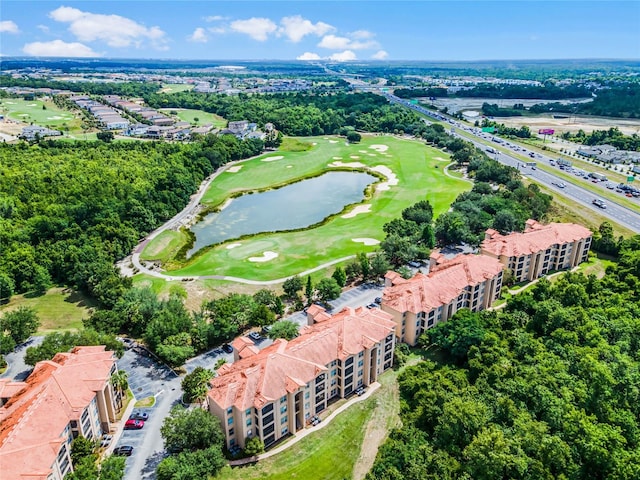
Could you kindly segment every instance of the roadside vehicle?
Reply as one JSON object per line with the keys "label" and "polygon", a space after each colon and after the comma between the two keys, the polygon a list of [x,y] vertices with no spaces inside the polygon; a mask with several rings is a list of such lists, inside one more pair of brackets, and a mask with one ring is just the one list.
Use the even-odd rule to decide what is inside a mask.
{"label": "roadside vehicle", "polygon": [[256,332],[250,332],[248,335],[249,338],[255,342],[262,340],[262,337]]}
{"label": "roadside vehicle", "polygon": [[113,455],[124,456],[131,456],[133,452],[133,448],[134,447],[125,445],[126,446],[121,446],[114,449],[113,454]]}
{"label": "roadside vehicle", "polygon": [[606,209],[606,203],[601,199],[596,198],[596,199],[593,200],[592,203],[600,208],[605,209]]}
{"label": "roadside vehicle", "polygon": [[149,419],[149,414],[145,412],[135,412],[130,415],[129,419],[132,420],[140,420],[145,421]]}
{"label": "roadside vehicle", "polygon": [[553,184],[560,188],[565,188],[566,186],[567,185],[563,182],[553,182]]}
{"label": "roadside vehicle", "polygon": [[126,421],[124,428],[125,430],[134,429],[142,429],[144,426],[144,421],[140,420],[130,419]]}
{"label": "roadside vehicle", "polygon": [[227,353],[233,353],[233,348],[232,346],[228,344],[224,344],[222,347],[222,350]]}

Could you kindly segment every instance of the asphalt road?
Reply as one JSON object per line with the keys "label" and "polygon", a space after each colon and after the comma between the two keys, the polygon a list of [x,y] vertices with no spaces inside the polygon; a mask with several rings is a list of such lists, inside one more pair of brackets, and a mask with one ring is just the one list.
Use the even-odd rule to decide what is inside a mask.
{"label": "asphalt road", "polygon": [[[555,191],[559,194],[567,197],[605,216],[635,232],[640,232],[640,214],[614,202],[606,199],[607,209],[602,209],[591,203],[597,195],[577,185],[540,169],[534,170],[526,166],[522,160],[498,150],[497,154],[488,153],[489,156],[504,164],[519,168],[523,175]],[[450,119],[435,113],[425,108],[389,94],[384,94],[390,101],[404,106],[436,120],[448,122],[458,128],[459,123]],[[488,147],[487,140],[479,136],[470,129],[466,129],[464,137],[486,152]],[[550,162],[553,158],[537,155],[532,161],[539,161]],[[558,188],[557,183],[566,183],[566,188]],[[606,182],[602,182],[597,185],[604,190]]]}

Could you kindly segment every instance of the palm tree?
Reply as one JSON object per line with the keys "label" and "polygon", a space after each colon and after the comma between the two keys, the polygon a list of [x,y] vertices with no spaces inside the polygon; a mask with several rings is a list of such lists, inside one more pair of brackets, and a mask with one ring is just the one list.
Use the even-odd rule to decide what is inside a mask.
{"label": "palm tree", "polygon": [[127,372],[119,370],[119,371],[112,375],[110,380],[112,385],[116,391],[116,400],[118,404],[118,409],[122,408],[122,399],[126,391],[129,387],[128,382],[128,376]]}

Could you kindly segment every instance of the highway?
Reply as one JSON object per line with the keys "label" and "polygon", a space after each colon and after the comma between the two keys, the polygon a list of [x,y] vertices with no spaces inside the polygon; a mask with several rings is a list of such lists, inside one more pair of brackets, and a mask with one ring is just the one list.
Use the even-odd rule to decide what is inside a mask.
{"label": "highway", "polygon": [[[640,215],[632,210],[607,199],[605,209],[595,206],[592,202],[597,195],[575,184],[544,171],[527,167],[523,160],[505,153],[487,144],[487,140],[476,134],[470,127],[464,131],[464,139],[470,141],[477,147],[483,150],[491,157],[504,164],[519,168],[522,175],[590,209],[635,232],[640,234]],[[433,119],[451,124],[458,128],[459,123],[432,111],[386,92],[379,92],[391,102],[404,106]],[[535,160],[549,163],[554,159],[536,154]],[[499,153],[489,153],[486,148],[491,148]],[[559,188],[557,184],[566,184],[566,188]],[[362,88],[362,86],[354,83],[355,87]],[[367,91],[375,91],[369,87]],[[599,184],[601,188],[605,188],[603,184]]]}

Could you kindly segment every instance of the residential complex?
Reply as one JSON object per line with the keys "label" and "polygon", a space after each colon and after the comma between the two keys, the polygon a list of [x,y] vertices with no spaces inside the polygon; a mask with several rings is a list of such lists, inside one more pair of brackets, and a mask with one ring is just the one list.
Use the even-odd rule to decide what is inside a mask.
{"label": "residential complex", "polygon": [[0,477],[4,479],[60,480],[72,470],[71,457],[71,441],[78,436],[97,439],[105,432],[110,432],[116,421],[116,414],[121,403],[120,393],[113,388],[109,379],[117,372],[115,355],[103,346],[75,347],[70,353],[59,353],[50,361],[39,362],[24,383],[0,378]]}
{"label": "residential complex", "polygon": [[358,388],[375,382],[381,373],[392,366],[395,343],[394,324],[391,315],[378,309],[346,308],[332,317],[320,306],[312,306],[307,313],[310,325],[302,328],[298,337],[290,341],[280,339],[260,351],[249,346],[236,352],[236,362],[222,366],[218,371],[218,376],[210,381],[212,388],[208,394],[208,406],[211,413],[220,419],[229,449],[244,447],[246,438],[257,436],[268,446],[280,439],[305,427],[310,418],[326,409],[332,400],[349,396]]}
{"label": "residential complex", "polygon": [[503,266],[497,259],[484,255],[460,255],[448,260],[438,253],[433,253],[430,258],[429,275],[418,273],[410,279],[405,279],[395,272],[388,272],[385,277],[386,287],[383,293],[381,308],[392,316],[395,323],[395,331],[398,341],[415,346],[420,335],[427,329],[447,320],[462,308],[478,311],[489,307],[500,295],[502,283]]}
{"label": "residential complex", "polygon": [[503,266],[512,272],[517,282],[530,281],[548,273],[549,271],[573,268],[587,259],[592,239],[592,231],[580,225],[569,223],[554,223],[543,225],[533,220],[528,220],[524,232],[503,235],[492,229],[487,230],[484,240],[481,245],[481,253],[498,259]]}

